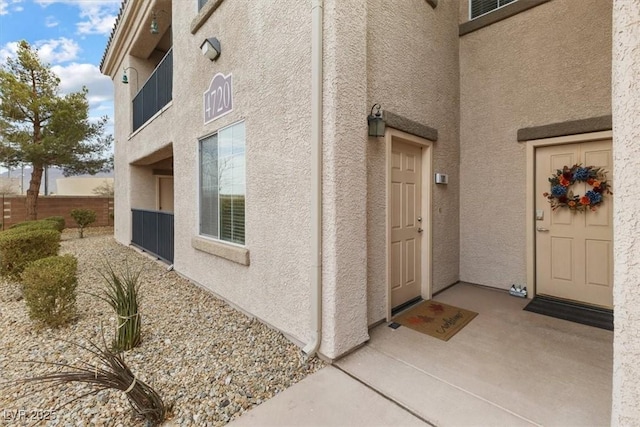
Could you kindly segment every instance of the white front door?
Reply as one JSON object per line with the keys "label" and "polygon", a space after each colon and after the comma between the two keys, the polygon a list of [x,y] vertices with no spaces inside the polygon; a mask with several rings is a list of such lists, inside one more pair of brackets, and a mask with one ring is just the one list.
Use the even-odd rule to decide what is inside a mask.
{"label": "white front door", "polygon": [[396,307],[421,295],[421,236],[423,224],[421,216],[422,198],[422,148],[418,146],[393,140],[391,152],[390,226],[391,230],[390,255],[391,308]]}
{"label": "white front door", "polygon": [[[607,172],[607,182],[612,186],[613,170],[611,140],[542,147],[536,149],[536,269],[536,293],[608,308],[612,308],[613,264],[612,227],[613,196],[604,194],[604,200],[596,211],[577,212],[561,207],[553,211],[548,200],[542,193],[550,192],[549,178],[564,167],[579,164],[586,166],[603,167]],[[575,182],[570,188],[574,194],[583,196],[592,187],[584,182]]]}

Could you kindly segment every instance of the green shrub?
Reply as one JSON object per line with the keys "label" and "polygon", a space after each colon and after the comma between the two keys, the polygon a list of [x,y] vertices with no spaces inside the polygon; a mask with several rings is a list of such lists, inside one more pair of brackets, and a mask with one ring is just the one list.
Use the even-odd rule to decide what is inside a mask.
{"label": "green shrub", "polygon": [[34,220],[32,221],[26,221],[15,224],[9,227],[9,230],[14,230],[18,229],[23,230],[27,230],[25,229],[31,230],[52,229],[60,231],[56,222],[45,220]]}
{"label": "green shrub", "polygon": [[117,326],[113,345],[114,349],[120,351],[125,350],[129,350],[137,346],[141,341],[141,316],[139,312],[138,299],[140,284],[139,280],[142,270],[132,271],[127,263],[123,272],[116,272],[111,265],[106,263],[106,272],[101,273],[107,284],[103,299],[112,307],[117,316]]}
{"label": "green shrub", "polygon": [[12,279],[19,279],[22,272],[29,263],[36,260],[47,257],[57,255],[59,250],[60,234],[57,230],[51,229],[21,229],[19,228],[5,231],[0,234],[0,275]]}
{"label": "green shrub", "polygon": [[92,210],[86,209],[73,209],[70,213],[71,216],[75,221],[79,227],[79,237],[83,239],[83,232],[85,227],[96,221],[96,212]]}
{"label": "green shrub", "polygon": [[76,310],[75,306],[77,281],[77,260],[72,255],[56,256],[44,258],[31,262],[21,274],[25,301],[29,310],[29,317],[33,320],[39,321],[53,327],[58,327],[67,323],[75,318]]}
{"label": "green shrub", "polygon": [[65,221],[64,217],[60,216],[52,216],[50,217],[44,218],[43,221],[50,221],[55,223],[56,225],[57,230],[61,232],[64,230],[65,226]]}

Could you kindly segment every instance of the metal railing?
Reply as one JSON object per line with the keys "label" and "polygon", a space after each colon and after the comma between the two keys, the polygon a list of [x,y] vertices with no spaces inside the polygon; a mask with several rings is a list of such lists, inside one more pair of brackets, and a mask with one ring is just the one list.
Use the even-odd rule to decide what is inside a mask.
{"label": "metal railing", "polygon": [[132,239],[131,243],[135,246],[158,257],[168,262],[173,263],[174,253],[174,215],[166,212],[135,209],[132,209]]}
{"label": "metal railing", "polygon": [[173,55],[172,49],[170,49],[150,76],[133,100],[133,129],[134,133],[138,129],[166,105],[172,100]]}

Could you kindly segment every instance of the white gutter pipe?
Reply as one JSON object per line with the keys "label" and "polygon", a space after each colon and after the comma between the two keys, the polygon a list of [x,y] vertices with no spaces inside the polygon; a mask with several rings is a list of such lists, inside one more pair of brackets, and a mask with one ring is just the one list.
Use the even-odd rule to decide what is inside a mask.
{"label": "white gutter pipe", "polygon": [[323,151],[322,147],[323,91],[323,0],[312,0],[312,32],[311,61],[311,160],[311,273],[311,297],[310,302],[311,310],[312,341],[302,350],[309,359],[319,350],[322,334],[322,164]]}

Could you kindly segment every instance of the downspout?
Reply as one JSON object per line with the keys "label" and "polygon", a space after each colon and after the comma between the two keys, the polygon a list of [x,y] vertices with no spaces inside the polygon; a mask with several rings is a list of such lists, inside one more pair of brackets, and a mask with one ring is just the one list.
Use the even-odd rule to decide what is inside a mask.
{"label": "downspout", "polygon": [[312,0],[312,22],[311,71],[311,171],[311,289],[310,305],[312,334],[312,340],[303,350],[308,359],[316,354],[320,346],[322,334],[322,163],[323,151],[322,147],[323,91],[323,69],[322,65],[323,55],[323,0]]}

